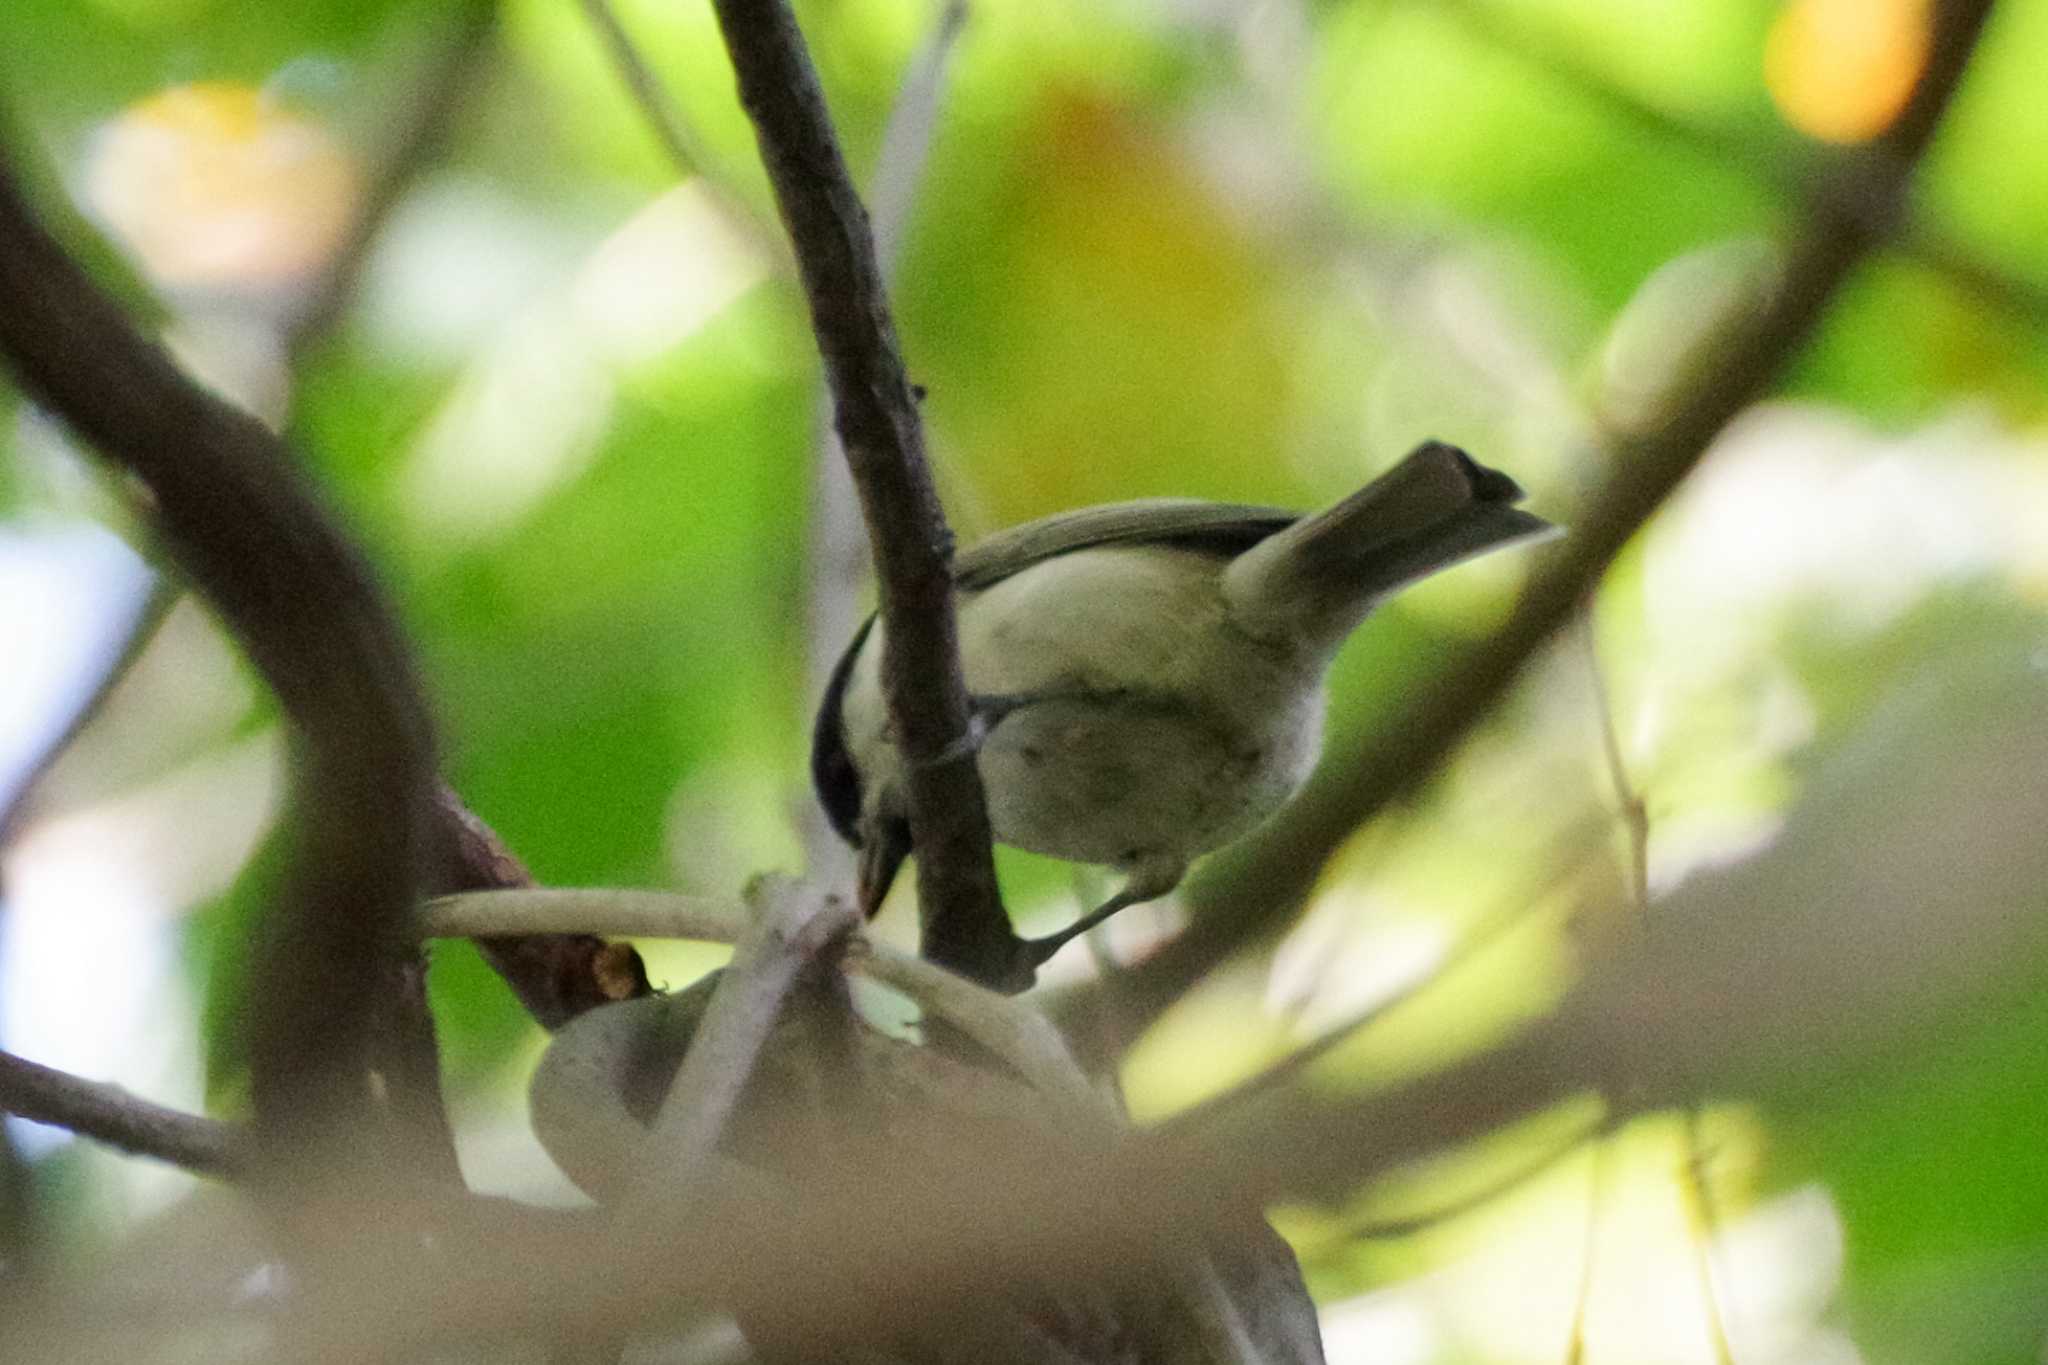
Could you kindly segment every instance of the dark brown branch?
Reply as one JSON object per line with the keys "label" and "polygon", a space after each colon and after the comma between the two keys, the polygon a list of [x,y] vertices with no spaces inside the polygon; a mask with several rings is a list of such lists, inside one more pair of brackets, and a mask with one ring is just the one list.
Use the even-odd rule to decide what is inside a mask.
{"label": "dark brown branch", "polygon": [[[838,659],[860,623],[859,595],[873,565],[850,475],[832,429],[830,395],[819,394],[807,523],[805,643],[807,701],[822,697]],[[878,261],[885,284],[894,282],[906,228],[925,170],[951,52],[968,14],[964,0],[948,0],[925,44],[905,76],[889,118],[869,192]],[[845,859],[844,848],[817,801],[806,792],[800,818],[810,876]]]}
{"label": "dark brown branch", "polygon": [[4,164],[0,167],[0,346],[26,392],[148,489],[164,542],[175,564],[226,620],[294,725],[293,854],[279,903],[262,927],[250,1004],[252,1085],[259,1156],[274,1175],[314,1155],[364,1151],[366,1033],[380,973],[404,945],[431,774],[431,742],[405,646],[366,567],[303,485],[283,444],[256,420],[196,386],[75,265],[41,227]]}
{"label": "dark brown branch", "polygon": [[[1113,1008],[1096,989],[1072,996],[1061,1006],[1072,1035],[1088,1048],[1126,1045],[1196,982],[1244,947],[1290,922],[1330,857],[1352,832],[1427,781],[1514,683],[1528,663],[1596,587],[1612,560],[1696,466],[1727,422],[1765,394],[1814,329],[1844,278],[1881,241],[1877,223],[1896,220],[1895,213],[1845,215],[1831,196],[1816,196],[1769,302],[1731,327],[1658,430],[1612,440],[1608,464],[1615,471],[1521,597],[1509,618],[1489,639],[1458,654],[1380,729],[1372,746],[1353,761],[1326,761],[1302,796],[1265,832],[1221,859],[1220,875],[1205,876],[1190,893],[1192,923],[1181,937],[1119,979]],[[1990,8],[1990,0],[1953,0],[1938,7],[1931,61],[1906,108],[1883,139],[1843,159],[1838,171],[1859,185],[1866,202],[1902,203],[1912,175],[1957,84]],[[1083,1022],[1100,1003],[1103,1018]]]}
{"label": "dark brown branch", "polygon": [[796,256],[834,407],[835,425],[858,491],[878,567],[885,644],[882,682],[893,730],[905,760],[926,956],[976,979],[1016,987],[1030,980],[1021,945],[1009,928],[995,879],[986,802],[969,737],[967,696],[960,670],[950,568],[952,543],[927,464],[921,422],[897,342],[866,213],[851,183],[814,69],[786,0],[714,0],[719,21]]}
{"label": "dark brown branch", "polygon": [[0,1112],[65,1129],[131,1154],[158,1159],[198,1174],[233,1177],[241,1173],[245,1157],[242,1131],[232,1124],[185,1113],[143,1100],[113,1085],[89,1081],[0,1050]]}
{"label": "dark brown branch", "polygon": [[[439,151],[453,117],[469,87],[496,20],[496,0],[467,0],[423,61],[423,70],[404,84],[409,96],[383,155],[375,158],[368,189],[345,237],[284,330],[284,349],[298,362],[324,339],[354,291],[371,245],[395,204]],[[367,1063],[383,1082],[384,1107],[415,1164],[445,1185],[460,1188],[460,1171],[440,1089],[438,1040],[427,1004],[425,962],[415,951],[388,960],[371,1017]],[[86,695],[62,733],[30,773],[12,808],[0,821],[0,842],[26,807],[35,785],[145,652],[184,590],[172,573],[154,584],[124,643]]]}
{"label": "dark brown branch", "polygon": [[[474,941],[487,962],[499,973],[535,1020],[551,1031],[592,1007],[647,995],[652,989],[638,951],[632,945],[585,933],[531,933],[480,937]],[[430,837],[432,853],[422,889],[430,897],[460,892],[531,888],[535,884],[529,872],[493,830],[444,784],[437,789]]]}

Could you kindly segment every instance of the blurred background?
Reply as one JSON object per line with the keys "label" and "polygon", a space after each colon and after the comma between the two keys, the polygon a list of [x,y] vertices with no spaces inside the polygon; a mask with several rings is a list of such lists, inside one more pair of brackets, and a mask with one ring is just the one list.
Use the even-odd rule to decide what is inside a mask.
{"label": "blurred background", "polygon": [[[416,642],[453,784],[547,883],[734,892],[753,872],[805,864],[809,709],[869,591],[847,552],[844,492],[817,477],[818,373],[801,304],[708,6],[613,0],[675,109],[673,148],[654,132],[587,6],[565,1],[8,0],[0,60],[16,148],[50,170],[45,210],[75,206],[71,236],[196,372],[282,429],[379,568]],[[1925,0],[976,0],[933,91],[885,156],[888,116],[942,18],[933,0],[814,0],[799,6],[857,176],[910,180],[920,131],[931,149],[902,230],[897,313],[949,512],[962,539],[1077,504],[1168,493],[1311,507],[1344,494],[1426,436],[1454,441],[1514,475],[1559,520],[1607,473],[1602,435],[1648,424],[1717,321],[1766,289],[1821,154],[1883,132],[1926,58]],[[1610,576],[1586,625],[1561,640],[1439,782],[1355,839],[1287,939],[1190,995],[1127,1058],[1125,1092],[1141,1119],[1194,1103],[1377,1000],[1413,993],[1330,1063],[1332,1083],[1384,1082],[1475,1048],[1555,1001],[1587,946],[1637,931],[1661,891],[1767,846],[1810,775],[1911,689],[1966,726],[1988,675],[2048,706],[2048,6],[2001,5],[1917,188],[1912,232],[1858,270],[1777,398],[1743,416]],[[2048,1025],[2045,963],[2017,961],[2007,1001],[1817,1097],[1640,1121],[1596,1143],[1581,1113],[1552,1115],[1329,1209],[1282,1210],[1340,1362],[2040,1361],[2048,1341]],[[274,707],[207,612],[158,584],[134,499],[16,396],[0,388],[0,1045],[187,1109],[238,1110],[246,925],[261,906],[281,754]],[[435,949],[432,988],[465,1161],[478,1188],[566,1198],[524,1125],[524,1082],[544,1038],[466,944]],[[7,1243],[68,1261],[113,1247],[194,1197],[192,1178],[11,1121],[4,1164]],[[1353,639],[1333,680],[1332,757],[1356,750],[1396,696],[1502,617],[1530,557],[1496,555],[1408,594]],[[1010,904],[1043,930],[1087,894],[1063,865],[1003,854]],[[1051,975],[1084,976],[1171,928],[1173,906],[1139,908]],[[723,950],[646,944],[656,982],[685,986]],[[879,931],[908,942],[915,916],[897,903]]]}

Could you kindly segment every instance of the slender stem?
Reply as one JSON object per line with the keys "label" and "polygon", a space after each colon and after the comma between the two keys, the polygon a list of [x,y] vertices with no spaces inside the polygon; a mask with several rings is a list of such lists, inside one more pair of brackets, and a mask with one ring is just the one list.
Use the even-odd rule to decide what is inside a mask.
{"label": "slender stem", "polygon": [[690,939],[732,944],[745,934],[750,920],[743,905],[735,899],[691,896],[668,892],[598,888],[533,888],[479,891],[443,896],[425,904],[418,915],[421,936],[469,938],[534,934],[578,934]]}
{"label": "slender stem", "polygon": [[22,831],[39,785],[88,726],[100,715],[112,695],[152,643],[165,620],[183,596],[182,589],[159,576],[143,593],[119,640],[95,678],[80,691],[69,715],[51,739],[24,770],[4,808],[0,808],[0,848],[4,848]]}
{"label": "slender stem", "polygon": [[1591,1155],[1586,1196],[1586,1215],[1582,1241],[1582,1254],[1565,1355],[1566,1365],[1582,1365],[1586,1352],[1586,1329],[1598,1257],[1599,1236],[1618,1130],[1611,1129],[1595,1138]]}
{"label": "slender stem", "polygon": [[807,50],[786,0],[715,0],[715,8],[786,228],[790,234],[834,405],[834,424],[854,478],[877,561],[884,642],[883,690],[907,777],[909,814],[917,855],[925,955],[978,980],[1015,987],[1032,979],[1022,944],[1010,931],[995,879],[988,812],[969,734],[967,694],[960,669],[950,567],[952,543],[926,460],[921,420],[899,347],[866,213],[852,185]]}
{"label": "slender stem", "polygon": [[[1649,824],[1646,802],[1632,780],[1624,756],[1605,671],[1600,660],[1596,630],[1589,604],[1578,617],[1580,643],[1587,663],[1604,760],[1624,824],[1629,863],[1629,892],[1638,933],[1653,933],[1648,870]],[[1713,1265],[1713,1244],[1719,1233],[1713,1206],[1704,1196],[1699,1138],[1700,1108],[1694,1105],[1686,1107],[1679,1135],[1683,1189],[1689,1197],[1688,1237],[1696,1258],[1709,1335],[1718,1365],[1733,1365],[1732,1349]]]}
{"label": "slender stem", "polygon": [[246,1158],[244,1135],[235,1125],[188,1114],[143,1100],[113,1085],[89,1081],[0,1050],[0,1112],[66,1129],[131,1154],[158,1159],[199,1174],[234,1177],[243,1173]]}
{"label": "slender stem", "polygon": [[781,254],[781,241],[747,198],[736,189],[718,154],[686,118],[608,0],[580,0],[586,16],[603,43],[620,80],[676,173],[684,179],[694,178],[708,189],[714,207],[746,240],[763,246],[779,268],[786,271],[788,262]]}
{"label": "slender stem", "polygon": [[1349,1225],[1331,1249],[1347,1246],[1354,1241],[1391,1240],[1413,1236],[1486,1208],[1550,1170],[1605,1132],[1605,1118],[1597,1117],[1560,1140],[1471,1191],[1423,1212],[1403,1217],[1367,1218]]}
{"label": "slender stem", "polygon": [[1559,860],[1553,876],[1512,903],[1492,909],[1433,970],[1391,991],[1238,1084],[1192,1106],[1177,1121],[1197,1124],[1204,1114],[1238,1108],[1301,1077],[1319,1061],[1440,984],[1500,940],[1507,931],[1525,922],[1535,908],[1569,880],[1605,835],[1604,827],[1580,838]]}

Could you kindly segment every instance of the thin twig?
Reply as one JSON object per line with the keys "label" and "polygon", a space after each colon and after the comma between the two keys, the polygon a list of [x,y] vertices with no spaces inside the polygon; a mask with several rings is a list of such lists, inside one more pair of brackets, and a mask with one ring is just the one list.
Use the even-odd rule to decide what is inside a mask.
{"label": "thin twig", "polygon": [[1238,1107],[1296,1080],[1325,1057],[1439,985],[1494,944],[1509,930],[1525,922],[1532,912],[1581,867],[1604,831],[1588,830],[1573,838],[1571,848],[1558,859],[1553,875],[1514,902],[1494,908],[1433,970],[1401,985],[1233,1087],[1189,1107],[1179,1117],[1180,1122],[1199,1123],[1204,1114]]}
{"label": "thin twig", "polygon": [[421,936],[467,938],[537,934],[566,934],[683,939],[732,944],[746,933],[751,919],[737,899],[632,889],[535,887],[530,889],[485,890],[440,896],[419,910],[418,926]]}
{"label": "thin twig", "polygon": [[601,39],[622,83],[639,107],[649,129],[678,173],[686,177],[703,173],[712,160],[708,147],[681,113],[607,0],[580,0],[585,15]]}
{"label": "thin twig", "polygon": [[[1646,802],[1632,781],[1623,751],[1606,676],[1599,654],[1596,630],[1589,602],[1578,615],[1578,634],[1587,665],[1606,770],[1623,818],[1628,853],[1629,891],[1638,933],[1652,933],[1649,880],[1649,824]],[[1693,1196],[1687,1234],[1697,1261],[1710,1338],[1718,1365],[1733,1365],[1732,1349],[1713,1265],[1713,1247],[1719,1232],[1711,1203],[1705,1199],[1701,1180],[1702,1160],[1699,1144],[1700,1107],[1693,1105],[1685,1109],[1680,1135],[1683,1188]]]}
{"label": "thin twig", "polygon": [[1031,980],[1022,943],[1011,932],[996,883],[986,802],[969,734],[967,694],[960,669],[950,567],[952,543],[925,456],[922,425],[900,352],[865,210],[850,180],[804,42],[786,0],[715,0],[716,12],[797,259],[834,407],[835,425],[858,490],[878,566],[884,644],[882,679],[892,729],[904,760],[926,956],[978,980],[1015,987]]}
{"label": "thin twig", "polygon": [[372,173],[345,235],[285,329],[284,349],[295,370],[304,363],[309,352],[327,339],[357,290],[371,249],[397,204],[415,185],[422,171],[437,160],[447,144],[453,124],[493,48],[500,0],[467,0],[444,22],[446,32],[436,36],[415,77],[403,83],[407,97],[394,102],[401,114],[381,153],[371,159]]}
{"label": "thin twig", "polygon": [[1730,1322],[1732,1304],[1724,1303],[1724,1281],[1719,1272],[1716,1255],[1722,1223],[1709,1181],[1702,1137],[1703,1110],[1697,1104],[1686,1109],[1683,1115],[1681,1187],[1688,1199],[1688,1232],[1694,1251],[1706,1310],[1709,1339],[1717,1365],[1734,1365],[1735,1357]]}
{"label": "thin twig", "polygon": [[[1326,761],[1308,787],[1264,832],[1218,858],[1218,874],[1204,876],[1187,894],[1192,923],[1182,936],[1132,971],[1120,985],[1114,1021],[1095,1021],[1094,990],[1080,987],[1062,1003],[1060,1014],[1072,1038],[1127,1043],[1194,984],[1250,943],[1287,925],[1331,858],[1356,829],[1426,782],[1515,683],[1528,663],[1595,588],[1613,559],[1688,476],[1732,418],[1766,394],[1817,325],[1842,282],[1880,241],[1868,215],[1846,216],[1827,198],[1818,198],[1794,241],[1772,297],[1752,315],[1733,322],[1688,377],[1666,420],[1653,431],[1613,437],[1607,463],[1613,473],[1549,555],[1505,622],[1485,641],[1457,652],[1431,684],[1410,689],[1411,700],[1378,730],[1371,747],[1348,761]],[[1883,139],[1840,159],[1838,166],[1878,199],[1902,203],[1912,175],[1962,74],[1992,0],[1953,0],[1937,7],[1930,62],[1906,107]]]}
{"label": "thin twig", "polygon": [[1586,1348],[1586,1326],[1597,1265],[1597,1251],[1610,1165],[1613,1160],[1617,1128],[1611,1127],[1595,1139],[1591,1157],[1586,1200],[1586,1216],[1582,1241],[1582,1256],[1565,1354],[1566,1365],[1583,1365]]}
{"label": "thin twig", "polygon": [[86,1080],[0,1050],[0,1112],[65,1129],[133,1155],[154,1158],[199,1174],[232,1177],[243,1174],[246,1158],[244,1133],[236,1125],[185,1113],[143,1100],[116,1086]]}
{"label": "thin twig", "polygon": [[182,590],[159,575],[141,597],[118,643],[110,652],[96,677],[79,692],[70,714],[35,758],[27,765],[0,814],[0,849],[6,848],[22,831],[38,787],[86,728],[96,719],[120,684],[148,648],[170,612],[183,597]]}
{"label": "thin twig", "polygon": [[732,179],[717,153],[685,117],[608,0],[581,0],[582,8],[605,47],[620,80],[635,103],[654,138],[681,179],[694,178],[708,190],[714,209],[745,239],[760,246],[779,271],[787,269],[782,240],[748,200],[732,186]]}
{"label": "thin twig", "polygon": [[1622,819],[1629,854],[1627,885],[1638,924],[1647,923],[1650,904],[1648,865],[1649,827],[1646,803],[1631,781],[1614,716],[1610,692],[1600,658],[1590,602],[1578,612],[1579,642],[1587,667],[1599,737],[1607,774]]}
{"label": "thin twig", "polygon": [[1410,1237],[1475,1213],[1495,1203],[1539,1177],[1582,1148],[1605,1129],[1605,1118],[1595,1118],[1589,1124],[1476,1188],[1424,1212],[1404,1217],[1363,1219],[1347,1226],[1336,1246],[1357,1241],[1393,1240]]}
{"label": "thin twig", "polygon": [[967,0],[944,0],[932,30],[906,74],[883,131],[882,145],[868,194],[877,259],[884,284],[894,283],[911,214],[923,181],[943,97],[952,53],[969,15]]}
{"label": "thin twig", "polygon": [[[738,901],[665,892],[592,888],[548,888],[469,893],[438,898],[421,907],[417,925],[423,937],[563,936],[671,938],[732,944],[745,934],[750,920]],[[986,989],[922,960],[871,940],[855,939],[846,955],[846,967],[907,995],[931,1017],[943,1021],[1005,1063],[1039,1091],[1079,1110],[1100,1106],[1063,1041],[1042,1014],[1028,1003]]]}

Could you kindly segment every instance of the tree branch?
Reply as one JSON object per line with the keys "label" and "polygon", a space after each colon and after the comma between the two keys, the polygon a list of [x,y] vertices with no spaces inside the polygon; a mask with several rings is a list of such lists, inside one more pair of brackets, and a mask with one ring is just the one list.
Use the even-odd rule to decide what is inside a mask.
{"label": "tree branch", "polygon": [[[860,624],[859,593],[873,565],[847,463],[832,429],[830,394],[820,394],[812,461],[806,547],[805,699],[821,698],[842,652]],[[870,186],[876,255],[885,286],[894,282],[910,213],[923,179],[951,52],[968,15],[965,0],[947,0],[927,41],[904,78],[883,134],[882,147]],[[843,846],[817,801],[806,794],[800,819],[807,864],[812,876],[844,857]]]}
{"label": "tree branch", "polygon": [[294,851],[280,903],[263,926],[249,1021],[258,1157],[275,1177],[315,1156],[364,1151],[366,1030],[380,972],[396,950],[412,894],[431,770],[430,733],[405,646],[366,567],[303,486],[282,443],[254,419],[191,383],[70,260],[37,222],[4,161],[0,166],[0,346],[26,391],[147,488],[173,562],[223,615],[294,724]]}
{"label": "tree branch", "polygon": [[[629,943],[613,943],[593,932],[509,931],[500,926],[454,936],[475,938],[477,948],[539,1024],[552,1031],[592,1007],[647,995],[653,990],[638,951]],[[434,851],[421,890],[428,895],[527,889],[535,886],[529,871],[485,822],[466,807],[456,793],[442,783],[435,793],[430,841]]]}
{"label": "tree branch", "polygon": [[[1878,223],[1896,221],[1896,214],[1844,213],[1833,195],[1816,195],[1772,297],[1756,313],[1732,325],[1659,429],[1611,440],[1608,465],[1615,471],[1545,562],[1507,620],[1488,640],[1460,652],[1379,730],[1371,747],[1350,762],[1327,759],[1307,789],[1261,834],[1219,858],[1219,871],[1198,881],[1188,897],[1192,923],[1178,939],[1119,978],[1113,1003],[1096,987],[1079,990],[1061,1003],[1059,1013],[1071,1036],[1111,1052],[1127,1045],[1190,987],[1247,945],[1287,924],[1313,888],[1325,864],[1352,832],[1432,777],[1599,582],[1612,560],[1693,470],[1727,422],[1766,393],[1818,323],[1840,283],[1879,241]],[[1904,111],[1882,139],[1839,160],[1838,172],[1860,186],[1865,203],[1902,204],[1912,175],[1960,79],[1991,6],[1990,0],[1951,0],[1934,10],[1934,41],[1928,65]]]}
{"label": "tree branch", "polygon": [[893,731],[906,763],[925,955],[978,980],[1017,987],[1030,982],[1023,946],[1010,930],[995,878],[988,812],[968,728],[968,700],[960,669],[950,567],[952,542],[926,461],[921,423],[897,342],[867,216],[849,178],[816,75],[787,0],[713,0],[719,21],[797,261],[834,406],[835,424],[859,493],[880,576],[880,608],[885,638],[882,681]]}
{"label": "tree branch", "polygon": [[113,1085],[89,1081],[0,1050],[0,1112],[69,1130],[133,1155],[155,1158],[198,1174],[231,1177],[242,1175],[246,1157],[244,1132],[233,1124],[188,1114],[143,1100]]}
{"label": "tree branch", "polygon": [[[283,349],[301,364],[338,320],[357,285],[369,247],[404,194],[439,153],[483,57],[491,51],[497,16],[497,0],[468,0],[423,63],[421,76],[410,83],[412,113],[375,164],[371,185],[345,243],[286,329]],[[644,994],[651,989],[637,953],[629,944],[613,944],[585,935],[524,934],[481,941],[478,949],[542,1026],[552,1030],[594,1005]],[[433,804],[432,855],[423,890],[430,894],[533,886],[528,870],[488,826],[443,784]],[[159,578],[140,607],[134,625],[102,673],[85,691],[59,735],[38,758],[0,815],[0,847],[12,837],[29,810],[35,787],[102,707],[154,639],[169,610],[184,595],[184,585],[159,568]],[[424,1082],[426,1056],[410,1069]],[[414,982],[401,980],[398,988],[415,997]]]}
{"label": "tree branch", "polygon": [[[417,926],[424,937],[488,938],[495,935],[566,937],[612,935],[733,943],[746,934],[750,918],[738,901],[655,891],[590,888],[542,888],[461,894],[433,900],[421,908]],[[845,955],[848,968],[895,989],[993,1055],[1044,1094],[1077,1104],[1094,1101],[1063,1040],[1034,1005],[986,989],[888,945],[856,938]]]}

